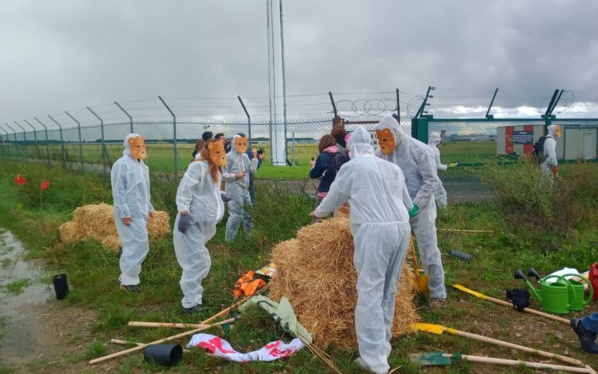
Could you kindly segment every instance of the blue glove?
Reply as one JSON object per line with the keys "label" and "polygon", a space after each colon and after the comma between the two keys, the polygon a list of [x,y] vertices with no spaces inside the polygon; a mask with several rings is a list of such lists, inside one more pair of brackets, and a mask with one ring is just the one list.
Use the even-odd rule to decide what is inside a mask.
{"label": "blue glove", "polygon": [[413,204],[413,208],[408,212],[409,214],[409,219],[411,219],[415,216],[416,216],[419,210],[419,207],[415,204]]}
{"label": "blue glove", "polygon": [[182,234],[186,233],[190,226],[190,219],[189,214],[181,214],[179,220],[178,225],[178,229]]}

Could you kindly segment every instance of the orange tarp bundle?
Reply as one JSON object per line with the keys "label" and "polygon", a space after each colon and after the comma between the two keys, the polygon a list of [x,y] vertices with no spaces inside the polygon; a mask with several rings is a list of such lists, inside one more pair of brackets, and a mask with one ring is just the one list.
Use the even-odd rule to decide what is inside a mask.
{"label": "orange tarp bundle", "polygon": [[250,270],[237,281],[234,288],[233,293],[236,299],[242,295],[251,296],[259,289],[265,286],[265,281],[259,278],[255,277],[254,271]]}

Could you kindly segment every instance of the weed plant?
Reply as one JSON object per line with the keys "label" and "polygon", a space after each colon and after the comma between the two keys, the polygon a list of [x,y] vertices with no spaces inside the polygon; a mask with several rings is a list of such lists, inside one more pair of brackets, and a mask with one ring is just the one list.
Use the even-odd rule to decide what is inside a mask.
{"label": "weed plant", "polygon": [[544,174],[538,166],[524,159],[512,164],[491,164],[479,172],[481,179],[495,191],[494,201],[497,208],[502,214],[514,234],[530,242],[544,252],[561,248],[564,239],[575,232],[576,227],[589,217],[590,211],[596,206],[597,196],[596,187],[597,179],[595,175],[591,175],[590,168],[583,164],[575,168],[566,176],[552,178]]}

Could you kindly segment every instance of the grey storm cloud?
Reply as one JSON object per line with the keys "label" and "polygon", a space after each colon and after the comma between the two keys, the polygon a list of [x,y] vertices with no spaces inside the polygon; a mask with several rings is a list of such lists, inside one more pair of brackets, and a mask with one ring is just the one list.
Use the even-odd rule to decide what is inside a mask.
{"label": "grey storm cloud", "polygon": [[[544,109],[554,90],[560,88],[569,90],[562,98],[580,105],[571,112],[593,115],[598,98],[593,89],[598,79],[598,38],[594,17],[598,12],[598,2],[587,0],[571,1],[555,0],[501,1],[490,2],[467,0],[446,2],[379,0],[370,2],[346,0],[303,0],[284,2],[286,86],[291,112],[304,112],[311,116],[330,116],[327,93],[360,93],[369,98],[382,96],[391,101],[395,88],[401,89],[402,109],[431,85],[437,87],[430,109],[459,116],[488,106],[495,87],[501,87],[495,103],[503,113],[520,113],[507,108],[527,107]],[[214,98],[194,101],[196,115],[234,112],[242,118],[243,112],[238,108],[237,95],[247,97],[248,105],[263,114],[268,103],[268,70],[266,20],[266,1],[140,0],[68,1],[0,0],[0,47],[4,55],[0,62],[0,123],[58,113],[111,104],[115,100],[130,101],[153,99],[152,106],[159,106],[158,95],[167,98]],[[301,99],[306,94],[315,94],[311,99]]]}

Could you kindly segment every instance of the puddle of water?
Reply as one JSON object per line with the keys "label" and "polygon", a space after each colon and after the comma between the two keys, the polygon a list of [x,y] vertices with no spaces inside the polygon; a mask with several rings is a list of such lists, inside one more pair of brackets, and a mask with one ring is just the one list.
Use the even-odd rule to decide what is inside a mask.
{"label": "puddle of water", "polygon": [[[23,260],[24,249],[22,244],[14,238],[10,232],[0,229],[0,263],[3,267],[0,271],[0,316],[2,317],[4,326],[2,330],[4,336],[0,341],[0,362],[6,366],[17,366],[34,361],[42,357],[44,353],[43,349],[37,341],[36,336],[41,320],[34,305],[48,301],[51,296],[55,296],[52,285],[42,284],[44,275],[41,266]],[[11,291],[6,287],[13,284]],[[21,287],[13,287],[21,283]]]}

